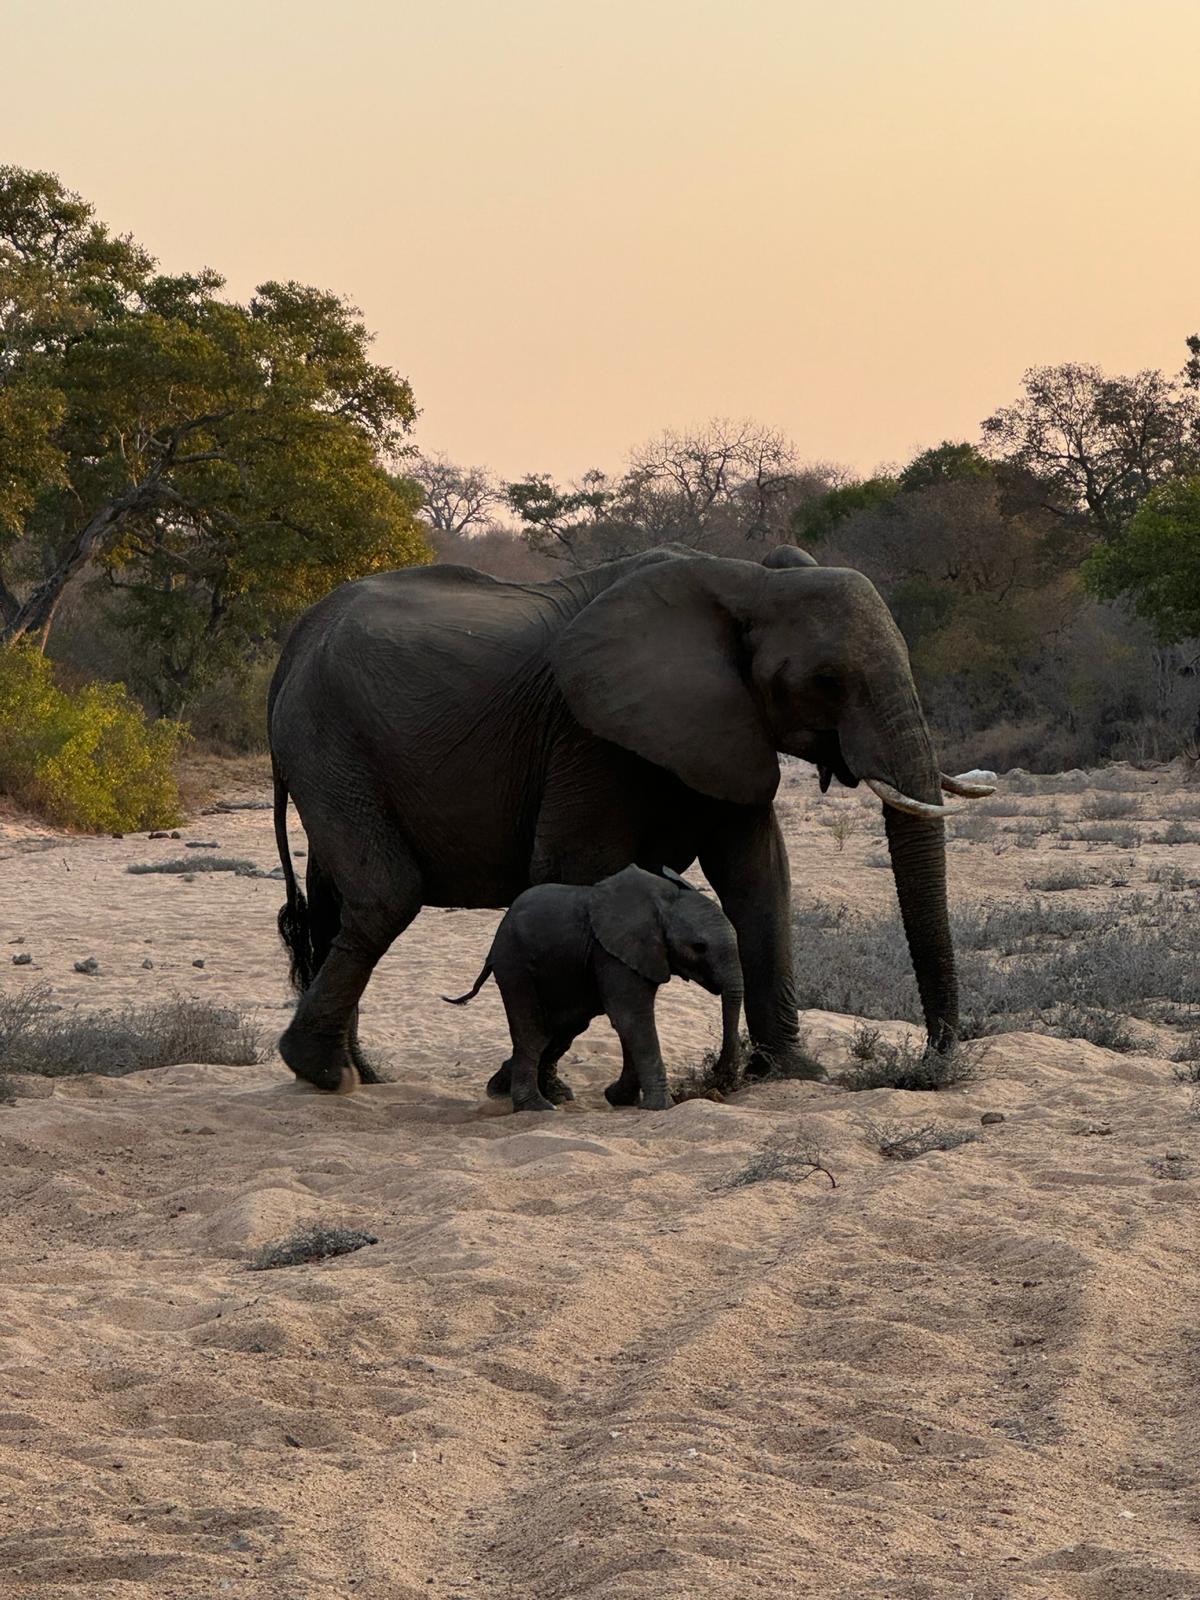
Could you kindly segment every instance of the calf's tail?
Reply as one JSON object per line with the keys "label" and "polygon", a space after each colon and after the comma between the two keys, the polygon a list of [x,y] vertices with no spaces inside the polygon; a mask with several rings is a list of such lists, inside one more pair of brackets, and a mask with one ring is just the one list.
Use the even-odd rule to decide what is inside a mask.
{"label": "calf's tail", "polygon": [[458,997],[441,996],[446,1003],[454,1005],[464,1005],[475,998],[493,972],[493,968],[489,959],[485,964],[473,986],[468,992]]}

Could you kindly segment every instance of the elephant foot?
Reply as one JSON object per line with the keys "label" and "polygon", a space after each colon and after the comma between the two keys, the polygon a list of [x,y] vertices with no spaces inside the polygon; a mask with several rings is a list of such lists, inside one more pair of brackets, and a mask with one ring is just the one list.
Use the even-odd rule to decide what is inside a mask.
{"label": "elephant foot", "polygon": [[604,1095],[609,1104],[615,1107],[631,1106],[637,1104],[639,1093],[639,1086],[635,1079],[631,1084],[623,1078],[619,1078],[604,1089]]}
{"label": "elephant foot", "polygon": [[331,1038],[299,1029],[294,1022],[280,1038],[278,1047],[282,1058],[295,1075],[325,1092],[346,1092],[347,1087],[354,1088],[359,1076],[349,1058],[344,1035]]}
{"label": "elephant foot", "polygon": [[558,1075],[556,1070],[552,1069],[545,1074],[539,1076],[539,1089],[542,1095],[556,1105],[573,1101],[575,1097],[570,1085]]}
{"label": "elephant foot", "polygon": [[664,1087],[644,1094],[642,1098],[642,1108],[648,1110],[660,1110],[673,1108],[674,1102],[673,1098],[668,1090]]}
{"label": "elephant foot", "polygon": [[552,1113],[556,1110],[556,1106],[539,1092],[534,1092],[520,1101],[513,1099],[513,1113],[523,1112]]}
{"label": "elephant foot", "polygon": [[748,1081],[762,1081],[767,1079],[822,1080],[827,1076],[824,1069],[797,1045],[789,1045],[777,1050],[761,1047],[755,1048],[745,1066],[743,1076]]}
{"label": "elephant foot", "polygon": [[488,1081],[486,1088],[486,1095],[490,1098],[507,1098],[511,1092],[511,1062],[506,1062]]}

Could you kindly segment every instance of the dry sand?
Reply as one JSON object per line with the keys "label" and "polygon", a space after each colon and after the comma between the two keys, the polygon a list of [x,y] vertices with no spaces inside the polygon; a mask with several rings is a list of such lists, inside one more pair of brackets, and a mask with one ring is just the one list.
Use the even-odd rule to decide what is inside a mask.
{"label": "dry sand", "polygon": [[[846,1600],[1196,1600],[1200,1595],[1200,1272],[1196,1239],[1200,1130],[1166,1060],[1023,1033],[991,1042],[981,1082],[936,1096],[782,1083],[656,1113],[609,1111],[599,1093],[620,1064],[614,1039],[598,1022],[564,1064],[580,1098],[554,1118],[514,1117],[478,1098],[507,1041],[495,989],[462,1011],[440,1005],[478,971],[495,914],[427,911],[380,968],[364,1006],[364,1034],[395,1080],[341,1099],[300,1090],[276,1058],[251,1068],[188,1065],[118,1079],[22,1080],[19,1104],[0,1111],[4,1228],[0,1340],[0,1595],[42,1600],[171,1600],[175,1597],[584,1600],[751,1600],[758,1595]],[[280,884],[230,876],[130,876],[128,863],[181,853],[182,841],[69,840],[11,818],[0,821],[0,991],[49,982],[56,1001],[99,1007],[187,992],[246,1006],[275,1034],[289,1006],[273,924]],[[798,891],[885,906],[890,875],[877,867],[879,818],[849,798],[818,806],[814,779],[790,773],[784,808]],[[952,846],[954,893],[1016,897],[1030,872],[1066,855],[1009,842]],[[248,1272],[253,1250],[315,1220],[369,1229],[379,1243],[323,1265]],[[686,1066],[718,1037],[718,1003],[676,983],[662,997],[659,1023],[670,1062]],[[820,1148],[838,1182],[728,1184],[767,1139],[794,1134]],[[979,1140],[905,1164],[883,1161],[861,1125],[935,1115]],[[183,835],[274,866],[269,812],[198,818]],[[831,1068],[845,1061],[853,1019],[808,1013],[809,1044]],[[1200,846],[1138,850],[1138,875],[1160,858],[1198,870]],[[840,853],[822,821],[848,807],[860,818]],[[1152,1164],[1171,1151],[1193,1176],[1162,1178]],[[1142,780],[1149,806],[1175,780]],[[98,957],[99,976],[74,975],[74,960]]]}

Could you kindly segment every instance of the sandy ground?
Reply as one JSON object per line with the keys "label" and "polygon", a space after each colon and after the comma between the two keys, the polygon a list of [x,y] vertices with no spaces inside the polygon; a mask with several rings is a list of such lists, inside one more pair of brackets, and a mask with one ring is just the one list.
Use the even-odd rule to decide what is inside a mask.
{"label": "sandy ground", "polygon": [[[245,1068],[187,1065],[123,1079],[23,1080],[18,1105],[0,1110],[3,1229],[0,1321],[0,1596],[170,1600],[175,1597],[606,1600],[821,1596],[828,1600],[1199,1600],[1200,1585],[1200,1270],[1196,1232],[1200,1130],[1166,1060],[1023,1033],[990,1042],[980,1082],[935,1097],[782,1083],[656,1113],[609,1111],[599,1094],[620,1060],[603,1022],[567,1058],[578,1101],[553,1118],[514,1117],[478,1098],[507,1041],[495,989],[462,1011],[440,1005],[478,971],[495,914],[428,911],[382,964],[364,1006],[364,1035],[395,1081],[339,1099],[300,1090],[276,1058]],[[203,840],[272,868],[269,812],[198,817],[178,840],[70,840],[12,818],[0,819],[0,994],[32,982],[92,1009],[186,993],[245,1006],[274,1035],[290,1007],[273,926],[280,884],[228,875],[132,876],[124,868]],[[882,908],[891,900],[877,814],[851,797],[818,804],[814,778],[792,771],[782,800],[798,893]],[[1019,848],[1020,815],[997,819],[997,839],[951,846],[955,895],[1015,898],[1038,866],[1136,858],[1135,887],[1160,860],[1200,874],[1200,846]],[[326,1264],[259,1273],[246,1268],[255,1248],[314,1221],[367,1228],[379,1243]],[[662,996],[659,1027],[672,1065],[689,1065],[718,1036],[719,1003],[675,983]],[[975,1143],[903,1164],[882,1160],[863,1123],[933,1116],[979,1135]],[[819,1147],[836,1179],[729,1185],[765,1142],[783,1135]],[[833,1069],[846,1060],[853,1019],[808,1013],[809,1046]],[[1187,793],[1170,774],[1138,776],[1143,816],[1165,818]],[[828,821],[843,811],[855,820],[840,852]],[[1168,1152],[1193,1176],[1158,1176]],[[1035,794],[1015,803],[1032,816],[1052,802]],[[94,955],[98,976],[71,970]]]}

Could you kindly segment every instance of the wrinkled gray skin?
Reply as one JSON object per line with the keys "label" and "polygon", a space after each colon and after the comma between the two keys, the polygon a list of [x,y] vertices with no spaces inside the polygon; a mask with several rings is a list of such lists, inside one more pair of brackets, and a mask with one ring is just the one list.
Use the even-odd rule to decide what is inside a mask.
{"label": "wrinkled gray skin", "polygon": [[[302,997],[279,1048],[293,1072],[326,1090],[351,1085],[367,1068],[355,1044],[357,1005],[375,964],[423,906],[504,907],[533,883],[595,884],[632,861],[653,872],[700,863],[738,935],[753,1072],[771,1058],[786,1064],[798,1041],[787,858],[772,804],[779,780],[778,751],[816,763],[823,783],[880,779],[920,802],[939,803],[941,782],[901,636],[879,593],[863,575],[776,553],[768,566],[668,547],[542,584],[503,583],[464,567],[435,566],[367,577],[337,589],[298,620],[284,649],[269,696],[269,729],[276,783],[276,827],[289,898],[279,917]],[[941,1049],[955,1038],[959,998],[946,909],[944,823],[885,807],[886,830],[899,901],[931,1042]],[[289,792],[308,833],[307,907],[295,884],[284,823]]]}
{"label": "wrinkled gray skin", "polygon": [[556,1101],[573,1097],[556,1070],[560,1058],[596,1016],[606,1013],[622,1044],[622,1075],[604,1091],[612,1106],[640,1103],[650,1110],[672,1105],[653,1014],[658,988],[675,974],[723,997],[723,1039],[714,1078],[719,1088],[732,1089],[736,1076],[742,983],[735,931],[717,905],[695,888],[630,866],[592,886],[537,885],[519,895],[500,924],[484,967],[470,992],[448,1003],[463,1005],[473,999],[493,973],[500,990],[512,1038],[512,1056],[487,1084],[489,1096],[511,1093],[514,1111],[551,1111]]}

